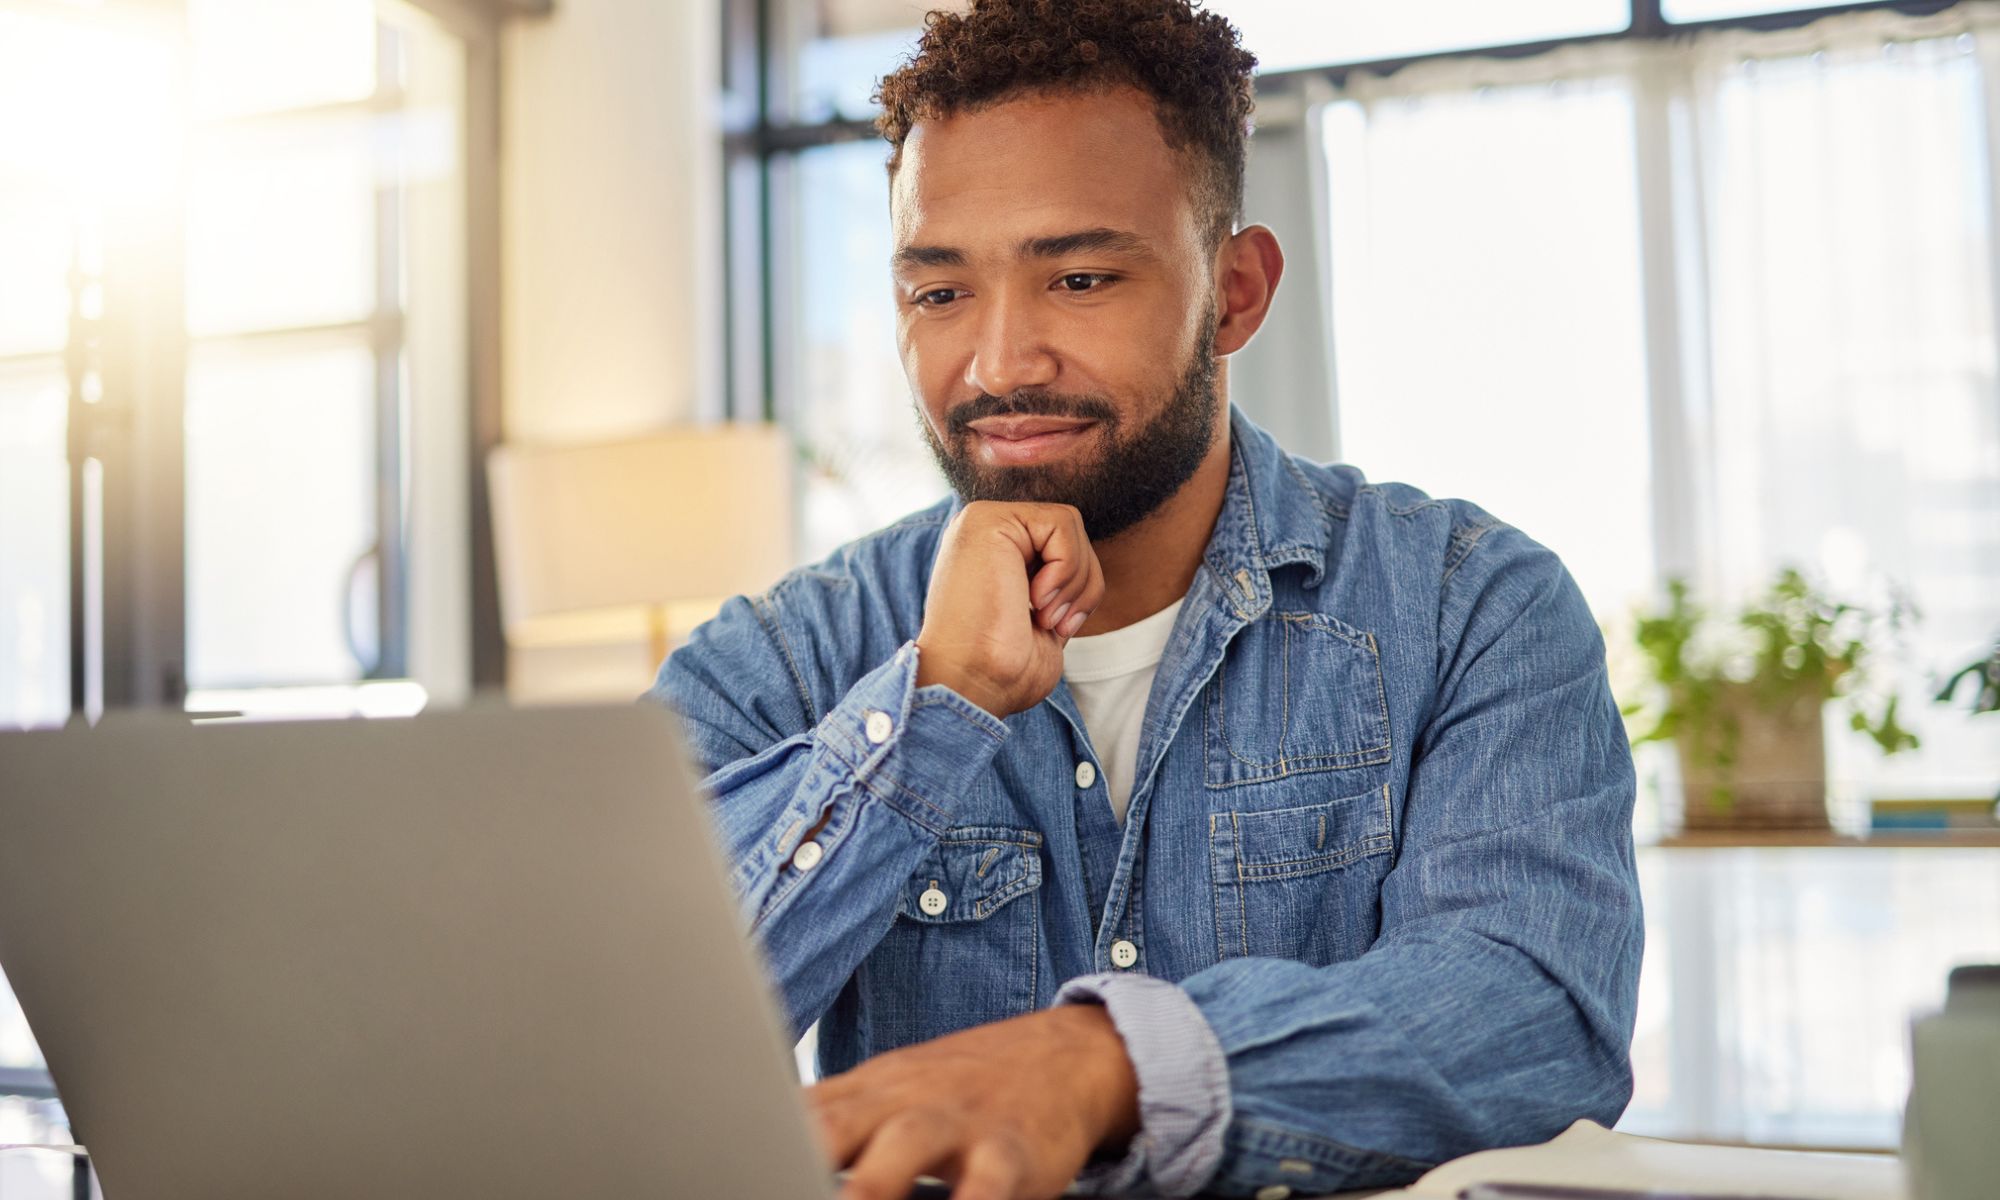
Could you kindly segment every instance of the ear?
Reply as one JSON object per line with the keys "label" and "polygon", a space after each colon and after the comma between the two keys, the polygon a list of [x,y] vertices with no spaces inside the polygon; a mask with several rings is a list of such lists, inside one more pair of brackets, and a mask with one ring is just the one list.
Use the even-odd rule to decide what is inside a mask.
{"label": "ear", "polygon": [[1227,239],[1218,251],[1215,272],[1218,319],[1214,350],[1217,356],[1228,356],[1246,345],[1265,320],[1284,269],[1284,256],[1273,231],[1262,225],[1250,225]]}

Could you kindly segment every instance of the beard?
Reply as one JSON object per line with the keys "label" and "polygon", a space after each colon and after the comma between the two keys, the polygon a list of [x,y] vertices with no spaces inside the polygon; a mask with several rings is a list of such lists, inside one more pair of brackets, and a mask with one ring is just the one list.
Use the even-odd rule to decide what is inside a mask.
{"label": "beard", "polygon": [[[1188,363],[1158,415],[1126,434],[1120,411],[1101,395],[1060,393],[1040,388],[1020,389],[1002,398],[985,393],[948,411],[942,440],[919,410],[917,425],[944,475],[961,499],[1069,504],[1079,510],[1087,537],[1094,541],[1110,538],[1144,520],[1177,494],[1204,461],[1212,445],[1219,406],[1213,341],[1215,318],[1211,304]],[[986,467],[972,457],[970,422],[1001,415],[1032,415],[1097,421],[1102,449],[1088,460],[1041,465]]]}

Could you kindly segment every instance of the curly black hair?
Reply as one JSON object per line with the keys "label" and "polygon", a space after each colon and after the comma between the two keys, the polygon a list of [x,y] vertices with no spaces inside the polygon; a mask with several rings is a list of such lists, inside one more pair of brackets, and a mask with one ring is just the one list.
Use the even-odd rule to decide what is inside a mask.
{"label": "curly black hair", "polygon": [[895,170],[907,135],[917,121],[977,108],[1030,92],[1132,85],[1153,99],[1166,145],[1189,155],[1198,172],[1195,196],[1206,217],[1211,245],[1228,235],[1241,212],[1246,143],[1253,100],[1254,55],[1241,48],[1237,32],[1227,20],[1186,0],[974,0],[965,12],[932,11],[915,54],[879,83],[875,98],[882,108],[876,127],[891,145],[890,169]]}

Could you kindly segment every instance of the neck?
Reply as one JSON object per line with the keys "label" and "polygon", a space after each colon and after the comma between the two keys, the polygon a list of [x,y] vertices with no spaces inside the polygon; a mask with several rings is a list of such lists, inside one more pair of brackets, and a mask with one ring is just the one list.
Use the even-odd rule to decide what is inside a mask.
{"label": "neck", "polygon": [[1079,631],[1079,636],[1091,636],[1122,628],[1156,613],[1183,598],[1194,581],[1226,494],[1232,452],[1226,402],[1220,429],[1202,463],[1179,491],[1147,518],[1112,537],[1092,543],[1107,582],[1104,598]]}

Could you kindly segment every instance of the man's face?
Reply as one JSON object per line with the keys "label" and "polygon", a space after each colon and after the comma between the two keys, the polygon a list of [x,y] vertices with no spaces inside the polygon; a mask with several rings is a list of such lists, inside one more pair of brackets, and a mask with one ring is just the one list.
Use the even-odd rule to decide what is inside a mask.
{"label": "man's face", "polygon": [[1035,95],[968,113],[919,122],[908,136],[892,186],[893,262],[900,351],[927,440],[953,487],[965,498],[1071,503],[1081,510],[1089,537],[1106,538],[1146,517],[1181,487],[1205,458],[1222,425],[1213,349],[1216,309],[1211,265],[1182,157],[1165,145],[1150,101],[1135,89]]}

